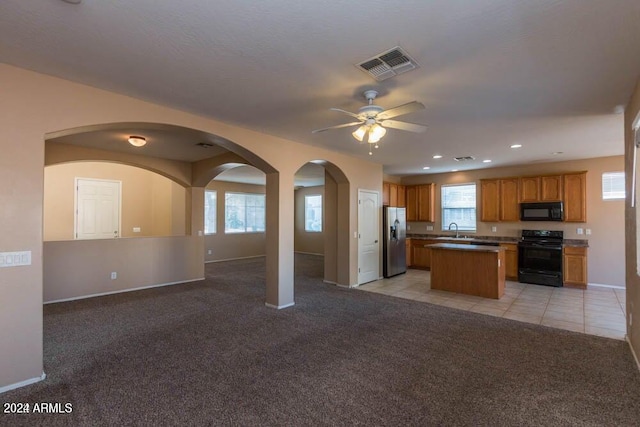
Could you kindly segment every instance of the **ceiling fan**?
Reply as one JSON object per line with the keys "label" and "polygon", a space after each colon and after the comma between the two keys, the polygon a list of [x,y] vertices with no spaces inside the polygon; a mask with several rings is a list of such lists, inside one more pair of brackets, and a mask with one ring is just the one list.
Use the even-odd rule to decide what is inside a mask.
{"label": "ceiling fan", "polygon": [[373,103],[378,94],[376,90],[368,90],[364,92],[364,96],[367,100],[369,104],[360,108],[357,114],[337,108],[330,108],[330,110],[340,112],[348,115],[359,120],[352,122],[314,130],[311,133],[318,133],[328,130],[360,125],[358,129],[351,134],[360,142],[365,142],[369,143],[369,154],[372,155],[371,147],[379,148],[377,144],[386,133],[386,128],[390,128],[418,133],[426,131],[426,126],[423,125],[393,120],[389,120],[395,117],[417,111],[425,108],[422,103],[415,101],[404,104],[387,110]]}

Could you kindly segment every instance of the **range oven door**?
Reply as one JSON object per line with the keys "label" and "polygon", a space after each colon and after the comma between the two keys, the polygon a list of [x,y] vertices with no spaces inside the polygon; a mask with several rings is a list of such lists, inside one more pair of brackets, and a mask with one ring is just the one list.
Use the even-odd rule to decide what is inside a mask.
{"label": "range oven door", "polygon": [[562,245],[537,244],[532,242],[520,242],[518,246],[518,280],[521,282],[561,287],[563,285],[562,266]]}

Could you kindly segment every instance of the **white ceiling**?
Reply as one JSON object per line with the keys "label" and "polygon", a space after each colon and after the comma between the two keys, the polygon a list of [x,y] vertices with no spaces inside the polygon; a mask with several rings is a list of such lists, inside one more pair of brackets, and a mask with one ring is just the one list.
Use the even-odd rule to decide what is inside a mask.
{"label": "white ceiling", "polygon": [[[623,154],[623,118],[614,107],[626,104],[640,73],[640,2],[636,0],[543,0],[529,1],[503,0],[357,0],[322,2],[282,0],[212,2],[139,0],[84,1],[76,6],[61,1],[3,0],[0,4],[0,61],[183,109],[263,132],[369,159],[367,148],[354,141],[348,128],[312,135],[310,130],[350,121],[348,117],[328,110],[332,106],[355,112],[364,102],[362,90],[374,87],[381,94],[375,103],[387,108],[415,100],[422,102],[427,109],[398,118],[430,126],[426,133],[419,134],[390,130],[371,160],[384,164],[386,174],[419,174],[427,164],[432,172]],[[353,65],[399,44],[421,65],[418,69],[379,83]],[[473,162],[457,165],[452,156],[476,156]],[[524,146],[516,151],[508,148],[514,142]],[[432,160],[433,154],[442,154],[444,159]]]}

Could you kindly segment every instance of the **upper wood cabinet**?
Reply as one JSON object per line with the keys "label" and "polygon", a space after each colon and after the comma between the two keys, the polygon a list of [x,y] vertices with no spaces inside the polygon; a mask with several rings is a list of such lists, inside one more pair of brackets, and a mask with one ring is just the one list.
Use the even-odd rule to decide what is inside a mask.
{"label": "upper wood cabinet", "polygon": [[540,176],[540,201],[559,201],[563,200],[563,179],[562,175],[555,175],[551,176]]}
{"label": "upper wood cabinet", "polygon": [[383,206],[401,207],[405,207],[406,205],[405,201],[406,197],[405,192],[405,186],[393,183],[387,182],[383,182]]}
{"label": "upper wood cabinet", "polygon": [[562,201],[563,197],[563,182],[562,175],[552,175],[548,176],[543,176],[521,177],[519,182],[520,196],[520,202]]}
{"label": "upper wood cabinet", "polygon": [[503,179],[500,179],[500,216],[499,214],[500,221],[519,221],[519,205],[518,201],[519,193],[518,178],[507,178]]}
{"label": "upper wood cabinet", "polygon": [[398,185],[397,188],[397,206],[400,207],[406,207],[406,190],[404,185]]}
{"label": "upper wood cabinet", "polygon": [[495,222],[499,221],[499,214],[500,208],[499,204],[500,198],[500,183],[498,179],[494,179],[490,180],[481,180],[481,221],[486,222]]}
{"label": "upper wood cabinet", "polygon": [[563,190],[564,212],[564,221],[569,222],[587,222],[586,207],[586,172],[577,172],[579,173],[563,174]]}
{"label": "upper wood cabinet", "polygon": [[425,184],[418,186],[418,221],[435,222],[435,197],[434,184]]}
{"label": "upper wood cabinet", "polygon": [[536,202],[540,200],[540,177],[521,177],[519,182],[520,194],[520,202]]}
{"label": "upper wood cabinet", "polygon": [[383,182],[382,193],[383,206],[390,206],[390,183],[386,182]]}
{"label": "upper wood cabinet", "polygon": [[505,178],[501,179],[481,180],[481,221],[487,222],[510,221],[519,221],[518,191],[518,178]]}
{"label": "upper wood cabinet", "polygon": [[434,184],[421,184],[423,185],[410,186],[406,186],[406,205],[407,221],[416,221],[435,222],[435,197]]}

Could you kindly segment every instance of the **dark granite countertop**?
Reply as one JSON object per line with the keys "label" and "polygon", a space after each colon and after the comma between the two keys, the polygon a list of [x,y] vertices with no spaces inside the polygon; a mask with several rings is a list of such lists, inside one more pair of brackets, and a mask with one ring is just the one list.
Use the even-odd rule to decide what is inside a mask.
{"label": "dark granite countertop", "polygon": [[[493,243],[508,243],[515,244],[521,240],[520,237],[504,236],[473,236],[466,238],[460,238],[456,239],[455,236],[439,234],[407,234],[407,238],[425,240],[450,240],[450,242],[468,242],[472,245],[474,242]],[[563,246],[576,247],[588,247],[588,240],[584,239],[567,239],[563,240]]]}
{"label": "dark granite countertop", "polygon": [[439,249],[456,250],[465,251],[488,252],[498,252],[506,250],[502,247],[496,246],[478,245],[470,244],[443,243],[438,243],[436,244],[431,244],[426,246],[433,249]]}

